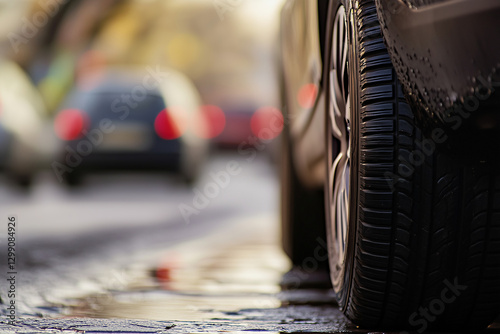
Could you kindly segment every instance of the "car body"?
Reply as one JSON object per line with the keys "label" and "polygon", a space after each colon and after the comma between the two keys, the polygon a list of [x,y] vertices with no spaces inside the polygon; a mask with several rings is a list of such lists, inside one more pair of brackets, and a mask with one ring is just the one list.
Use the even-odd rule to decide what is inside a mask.
{"label": "car body", "polygon": [[[500,4],[493,0],[466,1],[446,0],[409,0],[405,3],[396,0],[378,1],[377,7],[389,53],[408,99],[414,107],[417,116],[430,128],[440,127],[446,130],[447,134],[454,137],[453,143],[458,150],[467,151],[481,150],[481,146],[497,139],[500,119],[497,110],[500,105],[500,97],[498,90],[500,83],[499,69],[500,38],[495,34],[490,34],[498,25],[498,17],[500,13]],[[475,136],[474,142],[467,139]]]}
{"label": "car body", "polygon": [[140,75],[136,70],[115,68],[104,70],[90,87],[87,81],[80,89],[78,85],[68,96],[55,119],[55,131],[61,139],[59,158],[52,166],[58,177],[74,183],[81,174],[88,171],[151,170],[177,172],[187,181],[193,181],[201,169],[208,152],[208,143],[202,136],[208,124],[201,113],[199,97],[194,87],[186,77],[173,70],[165,70],[167,77],[158,82],[147,72]]}
{"label": "car body", "polygon": [[[500,55],[499,44],[491,33],[500,27],[497,13],[500,8],[499,1],[435,0],[287,0],[283,8],[281,19],[281,91],[285,122],[282,168],[282,217],[283,247],[297,269],[313,271],[328,270],[340,308],[349,319],[367,328],[424,330],[431,329],[462,330],[484,328],[498,315],[499,305],[493,301],[500,297],[495,287],[500,281],[500,263],[494,255],[500,250],[499,235],[494,231],[500,223],[494,213],[498,208],[496,186],[500,176],[497,151],[499,106],[495,79]],[[452,281],[462,288],[461,282],[472,288],[455,302],[446,304],[446,312],[433,312],[431,321],[420,312],[437,300],[445,306],[442,295]],[[328,259],[320,255],[322,250],[328,251]],[[479,270],[485,275],[474,275]]]}
{"label": "car body", "polygon": [[28,186],[39,169],[47,162],[50,155],[51,146],[54,142],[48,130],[50,125],[47,113],[42,98],[25,73],[17,64],[8,60],[0,60],[0,168],[4,170],[12,180],[21,185]]}
{"label": "car body", "polygon": [[[325,150],[323,142],[324,132],[323,122],[324,96],[320,90],[322,78],[322,56],[321,51],[319,5],[324,11],[325,1],[321,4],[316,1],[287,1],[282,12],[281,45],[282,67],[282,104],[287,106],[287,119],[290,119],[290,138],[302,138],[291,146],[296,152],[295,156],[302,156],[294,161],[295,165],[299,172],[301,180],[310,187],[321,187],[324,182],[324,154]],[[309,90],[303,102],[299,100],[302,90]],[[292,19],[294,27],[288,28]],[[307,130],[314,127],[314,131]]]}

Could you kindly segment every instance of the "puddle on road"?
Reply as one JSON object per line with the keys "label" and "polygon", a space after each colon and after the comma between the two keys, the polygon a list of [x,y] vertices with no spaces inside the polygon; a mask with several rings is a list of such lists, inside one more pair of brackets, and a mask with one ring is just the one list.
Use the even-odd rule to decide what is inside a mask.
{"label": "puddle on road", "polygon": [[[241,246],[235,249],[228,249],[218,254],[210,254],[193,258],[185,257],[178,254],[171,254],[164,258],[165,263],[144,273],[128,286],[126,290],[91,296],[83,299],[73,308],[72,315],[105,318],[127,318],[161,320],[194,321],[217,318],[234,320],[240,318],[238,311],[242,309],[262,309],[279,307],[281,302],[276,295],[279,291],[278,285],[281,274],[281,255],[277,251],[264,246]],[[258,254],[267,254],[260,261],[256,261]]]}
{"label": "puddle on road", "polygon": [[154,268],[146,267],[135,271],[135,278],[120,290],[88,296],[71,302],[71,306],[67,315],[81,317],[189,321],[203,321],[208,320],[233,321],[245,318],[262,316],[267,310],[279,308],[283,303],[288,304],[310,302],[323,303],[332,303],[334,297],[322,291],[292,291],[284,293],[280,291],[279,283],[282,276],[288,269],[290,264],[278,245],[276,233],[269,233],[269,228],[261,229],[254,223],[252,228],[244,227],[234,231],[226,231],[219,236],[186,243],[165,253]]}

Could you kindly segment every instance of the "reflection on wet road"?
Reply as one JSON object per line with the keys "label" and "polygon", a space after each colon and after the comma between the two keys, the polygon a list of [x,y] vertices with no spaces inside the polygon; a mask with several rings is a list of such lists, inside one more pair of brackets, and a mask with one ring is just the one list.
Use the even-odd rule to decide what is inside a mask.
{"label": "reflection on wet road", "polygon": [[[330,331],[354,329],[342,316],[334,304],[332,294],[327,291],[281,291],[279,285],[281,277],[289,268],[289,262],[279,247],[277,216],[263,215],[242,220],[225,229],[199,239],[185,243],[165,251],[156,261],[157,265],[151,270],[143,266],[142,274],[128,284],[123,290],[90,296],[74,301],[68,315],[103,318],[120,318],[171,321],[180,328],[196,323],[203,329],[231,331],[268,330],[274,328],[278,331],[304,330],[313,326],[315,330]],[[294,305],[297,294],[303,297],[298,299],[302,305]],[[304,300],[313,305],[303,305]]]}
{"label": "reflection on wet road", "polygon": [[279,283],[281,276],[288,268],[288,261],[278,247],[277,239],[276,216],[258,216],[240,222],[204,238],[184,243],[167,251],[156,260],[157,264],[154,268],[143,268],[143,275],[133,281],[122,291],[85,298],[77,303],[71,314],[81,316],[104,317],[115,317],[160,320],[195,321],[222,318],[235,320],[243,318],[238,311],[242,309],[262,309],[279,307],[281,303],[279,297]]}

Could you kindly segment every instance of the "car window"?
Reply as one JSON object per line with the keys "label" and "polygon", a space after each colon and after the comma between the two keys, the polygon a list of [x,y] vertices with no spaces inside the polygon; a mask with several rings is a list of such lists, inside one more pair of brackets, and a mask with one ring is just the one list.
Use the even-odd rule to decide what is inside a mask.
{"label": "car window", "polygon": [[139,100],[133,100],[127,101],[123,97],[131,94],[126,91],[122,92],[92,92],[86,92],[82,93],[74,92],[62,109],[66,109],[73,108],[83,110],[88,113],[115,113],[119,115],[125,115],[125,109],[131,112],[149,112],[151,111],[158,112],[166,108],[164,101],[159,95],[149,94],[143,99]]}

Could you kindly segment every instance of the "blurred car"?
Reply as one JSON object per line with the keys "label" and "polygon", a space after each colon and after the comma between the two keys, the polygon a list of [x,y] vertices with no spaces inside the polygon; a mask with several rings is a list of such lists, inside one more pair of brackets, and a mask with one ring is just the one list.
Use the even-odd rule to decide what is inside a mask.
{"label": "blurred car", "polygon": [[205,117],[209,123],[210,132],[208,138],[217,146],[223,148],[243,150],[250,147],[257,147],[261,150],[264,150],[263,145],[275,148],[279,140],[275,140],[281,133],[284,121],[281,111],[277,108],[273,106],[259,106],[258,101],[251,99],[240,98],[242,100],[235,100],[233,96],[232,98],[220,101],[215,105],[206,105],[202,106],[202,110]]}
{"label": "blurred car", "polygon": [[233,103],[224,103],[219,108],[223,115],[217,123],[221,128],[217,136],[213,138],[214,143],[221,147],[236,148],[242,143],[248,140],[253,134],[251,128],[251,119],[256,109],[254,105],[241,102],[237,102]]}
{"label": "blurred car", "polygon": [[30,185],[38,169],[44,165],[50,153],[53,142],[48,135],[48,127],[49,123],[46,110],[42,99],[38,92],[22,69],[16,63],[6,60],[0,60],[0,167],[9,177],[14,182],[24,187]]}
{"label": "blurred car", "polygon": [[341,311],[357,325],[371,328],[456,331],[468,330],[477,331],[489,325],[500,312],[500,220],[497,213],[500,209],[498,154],[500,133],[498,64],[500,59],[499,36],[490,33],[499,29],[500,2],[493,0],[462,1],[454,0],[288,0],[283,8],[281,36],[283,105],[287,105],[282,167],[282,206],[283,244],[294,265],[310,272],[323,268],[327,252],[331,280]]}
{"label": "blurred car", "polygon": [[71,184],[78,184],[83,173],[90,171],[151,170],[176,172],[187,182],[192,182],[197,176],[204,163],[208,150],[208,142],[202,138],[207,130],[207,121],[201,116],[199,98],[195,88],[185,76],[172,70],[166,71],[166,77],[155,77],[152,72],[141,75],[132,70],[115,68],[105,70],[92,80],[92,84],[80,82],[68,96],[56,117],[54,123],[56,133],[61,140],[59,159],[51,165],[60,181],[65,181]]}

